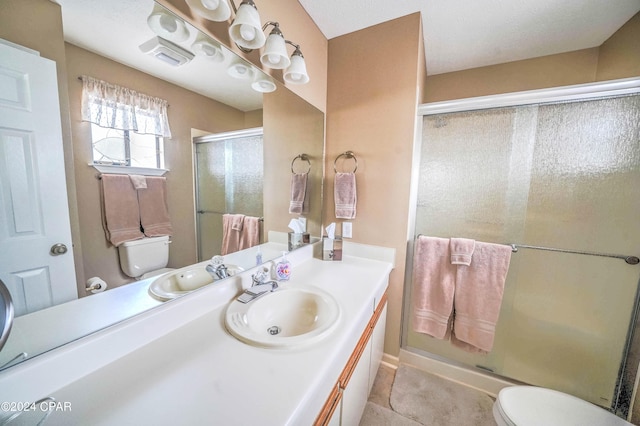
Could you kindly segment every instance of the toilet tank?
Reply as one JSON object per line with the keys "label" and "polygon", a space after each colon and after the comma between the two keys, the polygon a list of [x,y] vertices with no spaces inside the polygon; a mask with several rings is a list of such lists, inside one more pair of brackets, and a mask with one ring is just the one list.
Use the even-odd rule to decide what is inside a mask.
{"label": "toilet tank", "polygon": [[165,268],[168,262],[169,252],[169,236],[163,236],[161,237],[151,237],[122,243],[118,248],[121,268],[126,275],[134,278],[139,277],[146,273],[159,269]]}

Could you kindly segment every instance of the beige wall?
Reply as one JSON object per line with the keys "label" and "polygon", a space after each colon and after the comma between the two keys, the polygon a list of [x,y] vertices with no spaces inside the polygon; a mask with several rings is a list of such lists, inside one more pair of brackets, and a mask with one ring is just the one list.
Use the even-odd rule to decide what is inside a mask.
{"label": "beige wall", "polygon": [[390,276],[389,305],[386,333],[385,352],[396,356],[399,350],[403,288],[406,250],[412,155],[420,73],[421,22],[419,13],[408,16],[330,40],[329,45],[329,69],[327,111],[327,140],[325,165],[327,169],[325,196],[324,223],[336,222],[333,198],[333,161],[342,152],[352,150],[360,163],[356,173],[357,189],[357,215],[353,222],[353,241],[396,248],[396,267]]}
{"label": "beige wall", "polygon": [[99,180],[95,178],[96,170],[86,164],[92,161],[90,124],[81,121],[80,108],[82,83],[76,79],[81,75],[87,75],[136,90],[142,93],[166,99],[169,103],[168,115],[173,138],[164,141],[165,155],[165,165],[170,171],[167,176],[169,211],[174,232],[170,249],[169,267],[182,267],[196,262],[195,213],[193,154],[191,136],[192,127],[208,132],[223,132],[244,128],[245,118],[244,113],[200,95],[67,43],[66,55],[69,86],[70,110],[75,160],[76,189],[80,203],[79,215],[84,255],[84,269],[87,277],[99,276],[107,281],[111,287],[132,281],[120,271],[117,250],[106,241],[100,218]]}
{"label": "beige wall", "polygon": [[545,88],[640,76],[640,12],[626,23],[599,47],[571,52],[477,68],[456,72],[428,76],[426,89],[422,98],[424,103],[455,99]]}
{"label": "beige wall", "polygon": [[74,251],[74,260],[77,281],[83,283],[85,279],[82,266],[83,262],[83,253],[81,244],[77,202],[75,190],[75,177],[73,167],[73,152],[69,114],[69,100],[67,86],[67,73],[65,63],[65,50],[60,5],[46,0],[0,0],[0,38],[4,39],[40,52],[41,56],[56,62],[64,155],[71,229]]}
{"label": "beige wall", "polygon": [[423,103],[512,92],[592,82],[595,80],[598,60],[598,48],[592,48],[578,51],[507,63],[436,75],[428,76]]}
{"label": "beige wall", "polygon": [[[327,94],[327,70],[328,44],[327,40],[299,2],[288,0],[270,0],[266,1],[258,0],[256,4],[263,24],[268,21],[274,21],[279,22],[280,28],[286,39],[300,45],[304,56],[310,78],[309,83],[303,85],[287,84],[289,89],[323,112],[326,112]],[[228,29],[231,19],[227,22],[214,22],[206,20],[191,12],[187,4],[182,0],[157,0],[162,4],[188,20],[201,30],[206,32],[230,48],[239,55],[250,61],[257,66],[261,67],[258,50],[248,53],[240,51],[230,39],[228,33]],[[272,70],[265,67],[265,71],[284,84],[281,70]],[[289,53],[293,53],[293,46],[288,46]],[[272,27],[268,27],[266,34],[270,31]]]}
{"label": "beige wall", "polygon": [[[302,216],[307,218],[307,229],[311,235],[320,237],[321,233],[324,133],[324,113],[288,90],[277,90],[264,96],[264,175],[270,177],[264,181],[264,229],[282,232],[289,232],[288,224],[291,219],[300,216],[288,214],[290,198],[291,166],[293,159],[300,154],[308,154],[311,167],[308,177],[307,188],[310,194],[309,213]],[[297,160],[293,167],[296,172],[304,172],[308,166],[306,162]]]}
{"label": "beige wall", "polygon": [[599,47],[599,57],[596,78],[598,81],[622,78],[634,76],[640,76],[640,12],[633,17],[626,24],[617,31],[604,43]]}

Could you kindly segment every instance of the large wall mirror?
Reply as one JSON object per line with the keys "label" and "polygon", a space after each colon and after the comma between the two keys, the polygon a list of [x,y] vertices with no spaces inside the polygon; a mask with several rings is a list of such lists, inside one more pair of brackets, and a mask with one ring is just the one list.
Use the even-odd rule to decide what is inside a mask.
{"label": "large wall mirror", "polygon": [[[195,55],[188,63],[174,68],[143,52],[138,46],[158,35],[148,26],[148,17],[153,12],[172,13],[150,0],[113,0],[106,2],[99,0],[29,0],[27,6],[12,0],[7,14],[0,18],[0,38],[35,49],[48,43],[60,26],[59,4],[62,10],[62,25],[64,29],[64,50],[54,54],[42,53],[42,57],[56,59],[58,73],[67,73],[67,84],[60,85],[63,128],[65,143],[73,152],[65,155],[65,166],[75,182],[68,185],[72,197],[77,199],[77,211],[72,211],[72,228],[78,229],[74,235],[74,250],[79,251],[77,297],[63,303],[45,304],[43,309],[30,311],[16,317],[9,339],[0,353],[0,369],[6,369],[30,358],[167,302],[159,301],[140,289],[146,282],[126,277],[120,269],[117,250],[106,241],[100,217],[100,185],[97,171],[87,164],[91,161],[90,125],[80,120],[81,75],[87,75],[168,100],[172,138],[165,141],[165,162],[170,214],[174,230],[169,257],[169,268],[181,268],[198,262],[198,248],[209,236],[197,229],[196,192],[209,190],[205,185],[198,188],[195,138],[262,127],[262,191],[250,196],[261,197],[263,223],[261,240],[267,242],[270,231],[287,234],[289,221],[299,216],[289,214],[291,166],[295,156],[306,154],[311,164],[308,186],[311,195],[309,213],[304,215],[310,235],[320,237],[321,228],[324,134],[324,114],[266,74],[187,22],[188,38],[175,44]],[[107,282],[109,290],[94,294],[85,292],[85,281],[97,276]],[[8,21],[28,22],[45,30],[26,35],[18,26],[4,25]],[[266,93],[255,91],[260,86],[276,90]],[[7,271],[0,270],[0,279],[8,282]],[[255,257],[251,257],[244,268],[255,266]],[[238,78],[238,73],[250,73],[250,78]],[[22,34],[14,36],[7,28],[13,28]],[[255,152],[247,152],[246,157],[255,160]],[[207,258],[213,249],[199,256]],[[65,128],[65,119],[70,119],[71,124]]]}

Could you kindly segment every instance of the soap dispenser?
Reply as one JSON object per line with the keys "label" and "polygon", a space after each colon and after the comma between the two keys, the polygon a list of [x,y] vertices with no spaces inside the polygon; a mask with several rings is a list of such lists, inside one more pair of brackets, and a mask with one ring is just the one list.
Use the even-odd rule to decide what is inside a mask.
{"label": "soap dispenser", "polygon": [[291,263],[287,260],[286,256],[287,252],[283,252],[283,255],[280,261],[276,265],[275,271],[277,279],[280,281],[285,281],[289,280],[291,273]]}

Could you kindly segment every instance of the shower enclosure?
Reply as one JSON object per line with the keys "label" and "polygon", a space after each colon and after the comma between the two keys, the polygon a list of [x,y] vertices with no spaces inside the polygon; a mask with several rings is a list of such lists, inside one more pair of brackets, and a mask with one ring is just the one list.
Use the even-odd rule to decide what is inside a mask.
{"label": "shower enclosure", "polygon": [[[492,108],[481,98],[482,106],[456,101],[457,112],[438,113],[437,106],[424,112],[413,238],[419,234],[448,238],[460,237],[501,244],[523,244],[585,252],[640,255],[640,96],[636,90],[621,91],[623,95],[574,100],[550,103],[533,101],[523,105]],[[563,391],[612,410],[626,412],[620,397],[624,392],[627,405],[633,385],[623,384],[624,375],[635,374],[638,362],[630,346],[636,313],[640,267],[615,258],[521,248],[512,255],[493,351],[487,354],[468,353],[444,341],[414,331],[411,327],[411,273],[407,273],[403,349],[483,370],[518,381]],[[412,269],[411,249],[407,271]]]}
{"label": "shower enclosure", "polygon": [[224,213],[239,214],[258,217],[263,217],[263,128],[257,128],[219,134],[214,134],[195,138],[196,192],[198,261],[206,260],[221,252],[223,231],[222,218]]}

